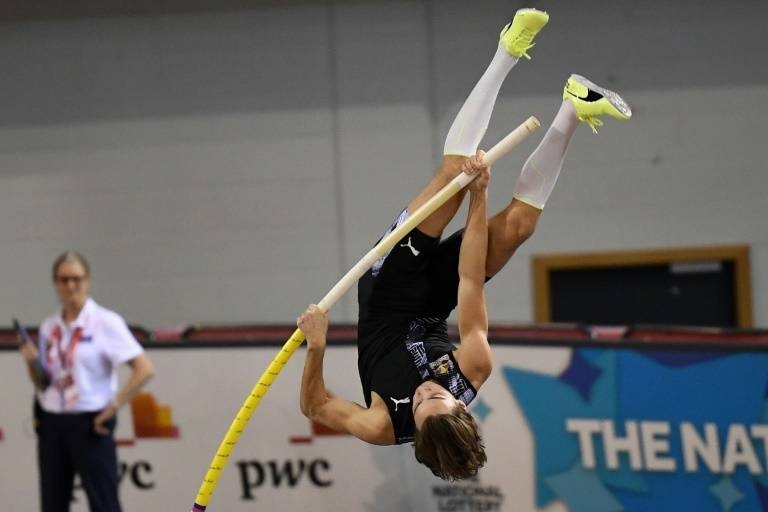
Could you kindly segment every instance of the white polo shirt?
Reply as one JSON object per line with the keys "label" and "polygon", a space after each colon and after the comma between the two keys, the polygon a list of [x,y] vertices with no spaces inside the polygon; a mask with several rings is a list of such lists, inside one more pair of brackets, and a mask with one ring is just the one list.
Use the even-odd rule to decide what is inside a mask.
{"label": "white polo shirt", "polygon": [[51,384],[43,391],[38,392],[39,403],[45,411],[56,413],[71,413],[100,411],[108,405],[117,392],[118,382],[118,367],[143,353],[143,348],[132,334],[123,318],[118,314],[99,305],[89,298],[75,321],[67,326],[59,312],[50,316],[41,325],[38,337],[38,345],[45,368],[51,379]]}

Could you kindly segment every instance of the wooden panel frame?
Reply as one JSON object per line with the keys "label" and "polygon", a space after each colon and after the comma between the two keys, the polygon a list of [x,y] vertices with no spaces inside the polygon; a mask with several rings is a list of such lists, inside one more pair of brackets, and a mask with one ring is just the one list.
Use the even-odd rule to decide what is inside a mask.
{"label": "wooden panel frame", "polygon": [[734,296],[738,328],[753,328],[749,245],[720,245],[715,246],[688,247],[644,250],[630,250],[575,253],[563,253],[532,256],[534,318],[536,322],[544,323],[552,321],[550,273],[556,270],[643,266],[682,262],[723,261],[730,261],[734,262],[735,282]]}

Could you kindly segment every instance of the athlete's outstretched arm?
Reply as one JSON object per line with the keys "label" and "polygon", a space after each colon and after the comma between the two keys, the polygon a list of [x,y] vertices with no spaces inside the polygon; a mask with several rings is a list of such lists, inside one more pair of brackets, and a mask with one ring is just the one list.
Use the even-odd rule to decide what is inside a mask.
{"label": "athlete's outstretched arm", "polygon": [[313,304],[296,320],[307,341],[307,352],[301,384],[300,399],[300,407],[303,414],[310,419],[336,431],[347,433],[372,444],[392,444],[394,440],[390,421],[385,411],[367,409],[354,402],[335,397],[325,386],[323,371],[323,364],[327,338],[328,316],[318,306]]}
{"label": "athlete's outstretched arm", "polygon": [[487,197],[487,189],[490,177],[490,170],[483,160],[484,155],[481,150],[464,164],[464,172],[478,173],[478,177],[469,185],[470,197],[468,215],[460,250],[459,264],[458,313],[458,324],[461,344],[455,355],[464,373],[476,388],[483,384],[491,373],[492,363],[491,353],[487,338],[488,324],[484,287],[486,276],[486,258],[488,242]]}

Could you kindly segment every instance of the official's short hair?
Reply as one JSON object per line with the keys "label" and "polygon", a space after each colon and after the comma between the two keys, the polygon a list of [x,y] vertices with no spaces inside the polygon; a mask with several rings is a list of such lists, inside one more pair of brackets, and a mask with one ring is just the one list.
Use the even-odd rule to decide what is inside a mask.
{"label": "official's short hair", "polygon": [[86,275],[90,275],[90,267],[88,262],[82,254],[74,251],[66,251],[59,255],[54,261],[52,268],[52,276],[54,280],[56,279],[58,270],[61,265],[65,263],[77,263],[81,265],[85,271]]}
{"label": "official's short hair", "polygon": [[416,429],[414,443],[415,456],[418,461],[430,468],[434,475],[442,479],[450,481],[465,479],[474,476],[487,460],[483,442],[479,432],[478,426],[473,417],[462,405],[458,405],[448,414],[439,414],[428,417],[423,423],[420,429]]}

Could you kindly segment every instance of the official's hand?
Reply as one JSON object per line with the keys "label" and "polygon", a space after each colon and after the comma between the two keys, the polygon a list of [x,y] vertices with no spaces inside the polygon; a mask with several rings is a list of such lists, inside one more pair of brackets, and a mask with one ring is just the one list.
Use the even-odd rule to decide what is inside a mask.
{"label": "official's hand", "polygon": [[19,346],[19,350],[22,356],[27,363],[31,363],[37,360],[39,356],[39,352],[36,346],[32,343],[24,342]]}
{"label": "official's hand", "polygon": [[109,435],[110,433],[109,429],[103,424],[115,417],[117,413],[117,409],[114,405],[110,403],[107,407],[100,412],[93,420],[94,427],[94,431],[99,434],[105,436]]}
{"label": "official's hand", "polygon": [[301,330],[305,336],[308,346],[312,348],[324,348],[326,344],[326,338],[328,327],[328,314],[324,312],[316,305],[312,303],[303,314],[298,317],[297,321],[297,325]]}

